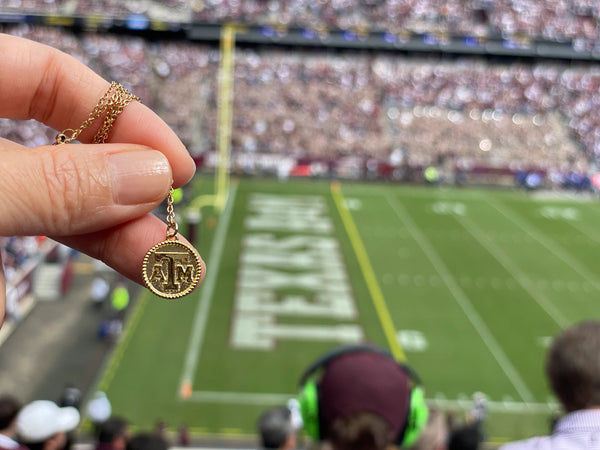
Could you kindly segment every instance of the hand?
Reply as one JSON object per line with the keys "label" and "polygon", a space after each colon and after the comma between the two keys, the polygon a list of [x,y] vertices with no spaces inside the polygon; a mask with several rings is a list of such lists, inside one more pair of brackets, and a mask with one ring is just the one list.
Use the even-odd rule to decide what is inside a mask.
{"label": "hand", "polygon": [[[167,196],[170,186],[178,187],[190,180],[196,167],[181,141],[161,119],[141,103],[131,102],[117,119],[106,144],[72,144],[27,148],[0,137],[0,235],[45,235],[102,261],[130,279],[142,284],[141,264],[145,254],[152,246],[165,239],[166,225],[150,213]],[[78,128],[109,87],[109,83],[72,57],[50,47],[24,39],[0,34],[0,117],[16,119],[36,119],[58,130]],[[4,313],[5,295],[4,277],[0,270],[0,320]],[[93,128],[84,132],[77,138],[82,142],[90,142],[95,132]]]}

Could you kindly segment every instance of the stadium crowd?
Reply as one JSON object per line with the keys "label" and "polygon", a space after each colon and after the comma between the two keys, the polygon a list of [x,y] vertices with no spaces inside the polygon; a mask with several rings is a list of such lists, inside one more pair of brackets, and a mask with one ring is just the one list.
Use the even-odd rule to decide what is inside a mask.
{"label": "stadium crowd", "polygon": [[[327,161],[331,165],[343,157],[367,159],[419,167],[440,163],[467,168],[478,166],[529,168],[565,175],[574,171],[585,176],[600,156],[600,99],[596,94],[600,81],[600,71],[593,66],[575,66],[556,63],[520,64],[490,64],[482,61],[425,59],[363,53],[334,54],[330,53],[237,50],[234,77],[232,146],[234,161],[246,171],[259,171],[263,155]],[[108,79],[120,80],[170,125],[195,156],[211,153],[217,147],[218,51],[212,47],[181,42],[149,43],[141,39],[89,33],[79,37],[54,29],[24,26],[6,27],[5,31],[47,43],[73,55]],[[53,142],[53,132],[31,122],[19,123],[0,121],[2,136],[30,146]]]}
{"label": "stadium crowd", "polygon": [[311,28],[366,30],[372,29],[399,32],[433,33],[483,37],[496,35],[515,36],[556,41],[576,40],[579,49],[588,48],[598,40],[598,11],[593,2],[556,0],[540,2],[529,0],[512,1],[508,0],[496,1],[477,0],[468,2],[463,1],[415,0],[368,1],[333,0],[316,2],[308,0],[299,0],[291,2],[264,1],[258,0],[243,2],[228,0],[206,0],[196,5],[194,19],[203,22],[222,22],[230,20],[252,24],[297,26]]}
{"label": "stadium crowd", "polygon": [[219,23],[230,21],[259,25],[306,27],[312,29],[341,29],[362,31],[381,30],[402,34],[407,32],[422,33],[449,34],[482,38],[497,36],[540,39],[562,42],[571,40],[576,50],[595,50],[600,39],[599,28],[600,14],[593,0],[550,0],[542,2],[531,0],[503,0],[499,1],[479,0],[466,1],[414,0],[364,1],[336,0],[323,0],[319,1],[299,0],[284,2],[273,0],[171,0],[167,1],[147,0],[124,2],[116,0],[7,0],[0,5],[0,12],[25,12],[86,15],[101,15],[111,17],[124,18],[132,14],[144,14],[154,19]]}

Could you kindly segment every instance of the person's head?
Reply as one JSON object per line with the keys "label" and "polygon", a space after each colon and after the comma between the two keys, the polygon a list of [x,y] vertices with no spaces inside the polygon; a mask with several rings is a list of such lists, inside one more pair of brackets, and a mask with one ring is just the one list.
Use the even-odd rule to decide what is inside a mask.
{"label": "person's head", "polygon": [[258,421],[258,429],[261,441],[261,447],[265,449],[292,449],[296,447],[296,434],[292,423],[290,410],[286,407],[276,407],[268,410],[262,413]]}
{"label": "person's head", "polygon": [[88,403],[86,408],[88,417],[94,424],[98,427],[107,420],[111,417],[112,409],[111,403],[105,393],[101,391],[96,391],[93,395],[91,399]]}
{"label": "person's head", "polygon": [[17,433],[19,440],[32,450],[42,449],[45,450],[58,450],[64,448],[67,441],[67,437],[66,433],[75,429],[79,423],[80,417],[78,410],[73,407],[60,407],[52,401],[40,400],[29,403],[22,408],[17,417]]}
{"label": "person's head", "polygon": [[99,443],[110,444],[114,450],[125,450],[129,437],[129,424],[124,418],[118,417],[111,417],[101,424],[99,426],[98,441]]}
{"label": "person's head", "polygon": [[13,437],[16,430],[16,418],[22,406],[22,405],[16,398],[6,395],[0,397],[0,433]]}
{"label": "person's head", "polygon": [[168,450],[169,446],[168,442],[161,435],[157,433],[152,433],[145,432],[134,435],[127,444],[127,450]]}
{"label": "person's head", "polygon": [[546,365],[546,372],[553,391],[568,412],[600,406],[600,321],[584,321],[568,328],[555,338],[547,356]]}
{"label": "person's head", "polygon": [[[301,392],[299,399],[305,431],[315,440],[328,441],[335,450],[383,449],[395,444],[406,446],[414,444],[427,421],[428,411],[423,398],[423,392],[419,387],[420,381],[416,373],[409,367],[398,362],[387,352],[379,347],[363,345],[342,347],[325,355],[315,362],[305,371],[300,380]],[[315,373],[322,370],[320,380],[312,380]]]}

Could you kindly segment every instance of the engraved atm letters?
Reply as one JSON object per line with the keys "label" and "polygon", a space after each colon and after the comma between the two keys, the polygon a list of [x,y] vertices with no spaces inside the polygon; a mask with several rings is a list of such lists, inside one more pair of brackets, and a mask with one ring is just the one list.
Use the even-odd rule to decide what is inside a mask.
{"label": "engraved atm letters", "polygon": [[163,252],[157,251],[155,254],[156,259],[150,279],[151,283],[161,282],[165,291],[179,291],[179,284],[183,281],[192,282],[194,274],[194,265],[189,263],[189,254],[186,252],[181,252],[167,251]]}

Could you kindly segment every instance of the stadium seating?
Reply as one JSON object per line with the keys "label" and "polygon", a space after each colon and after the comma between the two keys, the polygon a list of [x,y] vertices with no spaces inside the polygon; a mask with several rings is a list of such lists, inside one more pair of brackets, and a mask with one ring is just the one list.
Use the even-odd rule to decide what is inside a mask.
{"label": "stadium seating", "polygon": [[[594,94],[600,82],[600,72],[592,66],[573,67],[556,63],[520,64],[490,64],[477,60],[431,60],[381,55],[373,56],[354,53],[335,55],[328,53],[241,50],[236,51],[232,148],[235,154],[264,154],[328,160],[350,155],[386,161],[391,153],[398,149],[408,154],[408,164],[429,164],[452,154],[470,167],[476,164],[498,167],[535,167],[548,171],[586,171],[588,162],[595,162],[600,153],[600,100]],[[216,146],[218,52],[209,46],[180,42],[149,43],[141,39],[89,33],[78,37],[55,29],[18,26],[5,31],[48,43],[74,55],[107,78],[121,81],[167,121],[195,155],[214,150]],[[52,142],[53,132],[30,122],[18,124],[0,120],[3,135],[28,146]],[[483,133],[490,143],[470,143],[464,142],[470,126],[478,129],[475,135]],[[426,131],[437,120],[436,130],[446,130],[438,143]],[[504,129],[491,130],[480,125],[486,122],[500,124],[500,117],[506,119]],[[509,141],[498,142],[499,137],[512,135]],[[444,116],[423,119],[423,114]]]}
{"label": "stadium seating", "polygon": [[124,18],[132,14],[143,14],[153,19],[186,22],[222,23],[232,21],[255,25],[288,26],[315,28],[330,28],[354,30],[385,30],[393,32],[407,32],[461,35],[482,38],[499,35],[521,39],[541,39],[555,41],[572,41],[578,50],[594,50],[599,39],[599,14],[597,6],[592,0],[552,0],[541,2],[533,0],[502,0],[498,1],[478,0],[468,2],[456,0],[441,2],[437,0],[399,0],[354,2],[346,0],[329,0],[325,1],[297,0],[287,2],[256,0],[243,1],[221,0],[172,0],[166,1],[150,0],[131,2],[124,2],[117,0],[9,0],[0,4],[0,12],[20,12],[73,14],[82,16],[95,15]]}

